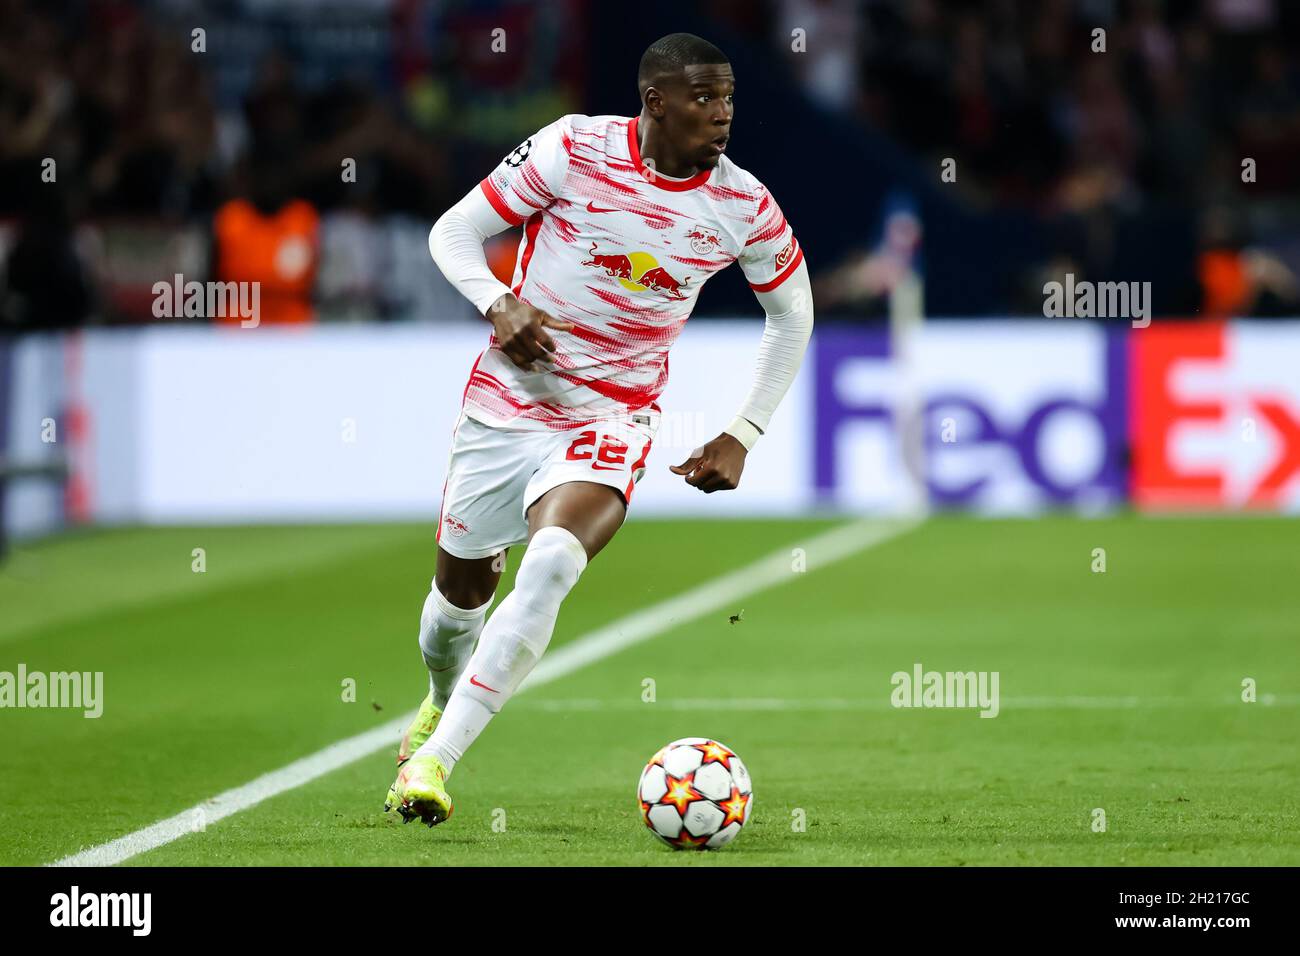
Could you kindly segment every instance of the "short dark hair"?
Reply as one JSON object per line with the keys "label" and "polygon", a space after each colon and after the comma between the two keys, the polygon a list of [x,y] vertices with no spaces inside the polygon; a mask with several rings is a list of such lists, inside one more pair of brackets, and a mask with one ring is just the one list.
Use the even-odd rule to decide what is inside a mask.
{"label": "short dark hair", "polygon": [[642,95],[658,76],[681,70],[687,66],[706,64],[728,64],[729,60],[719,48],[705,39],[691,33],[675,33],[660,38],[648,47],[641,58],[638,70],[638,89]]}

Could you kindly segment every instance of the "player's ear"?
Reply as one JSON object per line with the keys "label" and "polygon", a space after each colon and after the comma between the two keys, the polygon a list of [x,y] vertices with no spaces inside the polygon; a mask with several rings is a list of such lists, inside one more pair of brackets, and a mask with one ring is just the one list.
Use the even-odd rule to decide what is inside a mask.
{"label": "player's ear", "polygon": [[647,88],[643,96],[643,101],[645,108],[652,116],[659,117],[663,116],[664,108],[663,97],[660,91],[656,88],[652,86]]}

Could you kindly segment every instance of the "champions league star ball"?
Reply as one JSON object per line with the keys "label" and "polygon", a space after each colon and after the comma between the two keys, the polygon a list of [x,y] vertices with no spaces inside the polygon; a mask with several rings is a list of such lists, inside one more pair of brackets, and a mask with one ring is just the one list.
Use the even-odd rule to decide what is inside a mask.
{"label": "champions league star ball", "polygon": [[746,766],[733,751],[719,742],[705,738],[691,737],[669,743],[651,758],[640,778],[637,792],[644,823],[657,837],[676,849],[713,849],[722,847],[735,838],[750,816],[753,800],[752,784]]}

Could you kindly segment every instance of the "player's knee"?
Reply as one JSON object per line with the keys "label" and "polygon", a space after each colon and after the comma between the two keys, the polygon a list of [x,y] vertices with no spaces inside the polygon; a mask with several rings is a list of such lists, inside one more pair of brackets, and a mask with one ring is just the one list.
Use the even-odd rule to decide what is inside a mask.
{"label": "player's knee", "polygon": [[516,586],[530,591],[564,595],[575,585],[587,563],[586,551],[580,541],[569,530],[556,526],[548,526],[536,532],[529,543],[517,575]]}
{"label": "player's knee", "polygon": [[495,588],[495,581],[479,581],[467,576],[453,576],[449,574],[434,576],[434,593],[447,605],[468,612],[481,607],[492,599]]}

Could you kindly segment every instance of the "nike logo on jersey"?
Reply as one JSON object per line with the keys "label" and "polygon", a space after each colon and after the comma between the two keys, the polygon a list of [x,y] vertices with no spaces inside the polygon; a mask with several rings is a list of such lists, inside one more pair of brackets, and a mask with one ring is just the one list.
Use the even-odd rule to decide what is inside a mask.
{"label": "nike logo on jersey", "polygon": [[587,211],[594,213],[605,213],[616,212],[620,210],[612,208],[605,209],[596,207],[592,201],[587,204]]}

